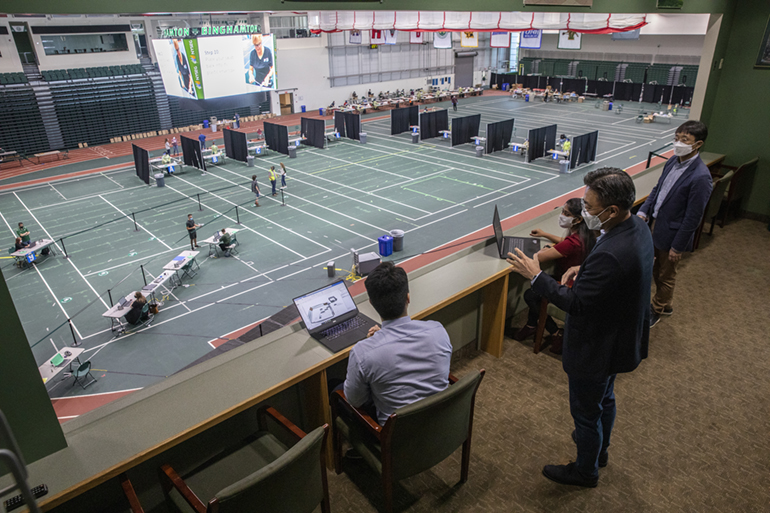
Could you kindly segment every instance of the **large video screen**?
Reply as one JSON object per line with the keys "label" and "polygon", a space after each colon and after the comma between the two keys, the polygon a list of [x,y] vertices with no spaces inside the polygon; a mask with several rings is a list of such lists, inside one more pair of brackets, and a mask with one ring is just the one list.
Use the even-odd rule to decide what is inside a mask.
{"label": "large video screen", "polygon": [[193,99],[208,99],[277,89],[276,64],[273,35],[241,35],[179,39],[152,40],[167,95]]}

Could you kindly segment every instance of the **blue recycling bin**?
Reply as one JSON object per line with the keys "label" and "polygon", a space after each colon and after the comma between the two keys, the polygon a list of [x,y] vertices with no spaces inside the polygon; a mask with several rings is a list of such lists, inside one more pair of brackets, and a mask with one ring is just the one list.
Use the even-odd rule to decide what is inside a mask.
{"label": "blue recycling bin", "polygon": [[209,121],[210,120],[207,119],[203,120],[203,128],[209,128]]}
{"label": "blue recycling bin", "polygon": [[531,95],[527,94],[525,96],[525,102],[529,102],[530,98],[530,96]]}
{"label": "blue recycling bin", "polygon": [[611,102],[609,102],[608,106],[608,110],[611,111],[613,107],[613,103]]}
{"label": "blue recycling bin", "polygon": [[393,252],[393,237],[389,235],[384,235],[378,238],[379,246],[379,252],[381,256],[390,256]]}
{"label": "blue recycling bin", "polygon": [[509,90],[510,86],[510,84],[508,83],[504,83],[502,86],[502,90],[507,92]]}
{"label": "blue recycling bin", "polygon": [[319,108],[319,114],[320,116],[324,116],[325,114],[325,109],[323,108]]}
{"label": "blue recycling bin", "polygon": [[302,113],[306,113],[306,106],[304,105],[301,106],[301,111]]}

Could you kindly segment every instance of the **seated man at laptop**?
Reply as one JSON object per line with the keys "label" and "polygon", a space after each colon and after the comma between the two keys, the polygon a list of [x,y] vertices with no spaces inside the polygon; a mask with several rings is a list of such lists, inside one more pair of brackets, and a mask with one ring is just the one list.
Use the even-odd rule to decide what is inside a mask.
{"label": "seated man at laptop", "polygon": [[227,233],[225,227],[221,231],[221,235],[219,239],[219,246],[223,253],[225,257],[230,257],[230,251],[228,248],[232,242],[230,234]]}
{"label": "seated man at laptop", "polygon": [[375,408],[377,421],[382,426],[389,416],[398,409],[443,390],[447,387],[452,348],[448,334],[439,322],[411,320],[406,310],[410,301],[407,273],[390,262],[384,262],[371,272],[365,282],[370,302],[382,319],[382,328],[375,326],[370,329],[366,339],[359,342],[351,349],[344,389],[345,396],[354,407]]}

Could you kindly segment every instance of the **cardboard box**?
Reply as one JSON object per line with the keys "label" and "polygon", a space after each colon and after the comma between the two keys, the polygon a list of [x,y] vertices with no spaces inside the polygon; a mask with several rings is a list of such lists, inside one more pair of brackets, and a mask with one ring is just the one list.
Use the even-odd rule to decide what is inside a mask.
{"label": "cardboard box", "polygon": [[579,96],[578,99],[578,103],[584,103],[585,99],[585,97],[581,96]]}

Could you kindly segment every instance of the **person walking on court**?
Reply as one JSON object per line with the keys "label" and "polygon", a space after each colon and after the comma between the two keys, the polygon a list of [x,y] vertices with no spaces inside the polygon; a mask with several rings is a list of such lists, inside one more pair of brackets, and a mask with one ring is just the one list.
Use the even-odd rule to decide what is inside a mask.
{"label": "person walking on court", "polygon": [[456,96],[452,96],[451,99],[452,104],[453,108],[454,111],[458,111],[457,110],[458,101]]}
{"label": "person walking on court", "polygon": [[287,174],[285,165],[283,163],[279,163],[282,169],[281,174],[281,189],[283,189],[287,188],[286,179]]}
{"label": "person walking on court", "polygon": [[206,149],[206,137],[204,133],[201,133],[198,138],[200,143],[201,149],[202,150]]}
{"label": "person walking on court", "polygon": [[173,156],[177,156],[179,153],[178,142],[176,136],[172,137],[171,143],[173,147]]}
{"label": "person walking on court", "polygon": [[168,139],[169,138],[166,138],[164,143],[165,149],[165,154],[167,155],[171,155],[171,145]]}
{"label": "person walking on court", "polygon": [[259,200],[260,192],[257,181],[257,176],[253,174],[252,179],[251,188],[252,192],[256,195],[255,200],[255,206],[259,208]]}
{"label": "person walking on court", "polygon": [[186,226],[191,243],[191,250],[201,247],[197,243],[197,228],[201,226],[195,223],[192,214],[188,214],[188,218],[186,224]]}
{"label": "person walking on court", "polygon": [[272,196],[276,196],[277,195],[276,188],[277,177],[276,175],[274,166],[271,166],[269,172],[269,180],[271,184],[272,188]]}

